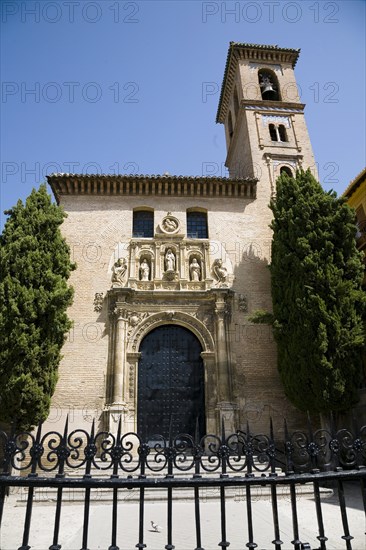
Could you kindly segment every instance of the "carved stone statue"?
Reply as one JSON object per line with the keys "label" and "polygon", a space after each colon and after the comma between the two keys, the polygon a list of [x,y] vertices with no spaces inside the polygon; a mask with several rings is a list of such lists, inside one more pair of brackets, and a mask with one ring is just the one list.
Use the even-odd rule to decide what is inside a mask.
{"label": "carved stone statue", "polygon": [[146,259],[144,258],[141,263],[140,266],[139,273],[140,271],[140,280],[144,281],[148,281],[149,280],[150,272],[150,267]]}
{"label": "carved stone statue", "polygon": [[227,271],[226,267],[224,267],[222,259],[216,259],[213,264],[213,272],[218,281],[218,283],[222,284],[226,283],[227,277]]}
{"label": "carved stone statue", "polygon": [[163,227],[166,231],[171,232],[176,231],[177,227],[177,223],[171,218],[165,218],[164,222],[163,223]]}
{"label": "carved stone statue", "polygon": [[114,283],[123,284],[124,280],[127,270],[127,263],[126,258],[120,258],[113,264],[112,283]]}
{"label": "carved stone statue", "polygon": [[168,271],[174,271],[175,269],[176,261],[175,256],[171,249],[172,248],[168,248],[165,254],[165,270]]}
{"label": "carved stone statue", "polygon": [[189,269],[190,273],[190,277],[191,281],[200,281],[201,277],[201,268],[196,258],[193,258],[190,264]]}
{"label": "carved stone statue", "polygon": [[239,310],[245,313],[249,312],[248,311],[248,301],[246,296],[242,294],[239,294],[238,299],[238,306]]}

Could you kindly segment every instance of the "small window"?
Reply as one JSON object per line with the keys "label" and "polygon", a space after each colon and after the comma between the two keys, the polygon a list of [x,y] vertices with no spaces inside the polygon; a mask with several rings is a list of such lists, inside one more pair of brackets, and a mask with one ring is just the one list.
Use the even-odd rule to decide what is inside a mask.
{"label": "small window", "polygon": [[356,219],[357,229],[356,238],[357,240],[366,235],[366,215],[364,209],[362,205],[360,205],[356,210]]}
{"label": "small window", "polygon": [[285,126],[281,124],[280,126],[279,124],[278,130],[280,138],[280,141],[285,142],[287,142],[288,141],[287,134]]}
{"label": "small window", "polygon": [[154,213],[151,211],[133,211],[133,237],[148,237],[150,238],[154,236]]}
{"label": "small window", "polygon": [[278,141],[278,138],[276,129],[274,124],[269,124],[269,130],[270,136],[272,141]]}
{"label": "small window", "polygon": [[231,111],[229,111],[228,118],[228,130],[230,138],[231,139],[233,135],[233,123],[232,118]]}
{"label": "small window", "polygon": [[366,220],[366,216],[365,211],[362,204],[356,209],[356,214],[357,222],[360,223],[364,223]]}
{"label": "small window", "polygon": [[208,238],[207,215],[207,213],[203,212],[187,212],[187,238]]}
{"label": "small window", "polygon": [[286,166],[282,166],[280,169],[280,175],[285,174],[290,177],[292,178],[293,176],[293,174],[290,168]]}

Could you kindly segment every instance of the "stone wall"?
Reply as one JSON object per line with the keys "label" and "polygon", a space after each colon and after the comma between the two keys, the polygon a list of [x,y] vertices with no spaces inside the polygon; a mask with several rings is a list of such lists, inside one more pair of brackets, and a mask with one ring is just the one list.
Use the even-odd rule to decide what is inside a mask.
{"label": "stone wall", "polygon": [[[107,403],[109,377],[113,376],[111,338],[111,325],[107,295],[111,288],[112,266],[119,256],[129,250],[132,234],[132,209],[147,207],[154,209],[154,223],[156,228],[169,211],[180,223],[181,239],[186,242],[186,212],[189,208],[207,209],[210,263],[216,258],[222,258],[229,272],[229,287],[233,292],[230,307],[230,316],[227,320],[227,335],[236,427],[244,427],[247,418],[251,419],[256,430],[268,430],[269,416],[273,415],[277,429],[282,429],[282,418],[286,412],[294,428],[302,421],[285,399],[276,368],[276,349],[270,326],[253,325],[247,317],[257,309],[271,309],[269,269],[271,233],[269,227],[270,211],[267,207],[270,193],[262,189],[259,181],[258,192],[263,199],[244,198],[160,197],[149,196],[137,197],[63,195],[60,201],[68,215],[62,227],[62,231],[70,246],[77,268],[70,280],[75,289],[75,299],[68,313],[75,323],[63,348],[63,358],[59,372],[59,378],[48,423],[58,428],[69,411],[71,424],[88,426],[93,417],[99,420],[97,426],[102,427],[104,421],[103,412]],[[167,300],[177,300],[176,312],[185,311],[185,297],[179,301],[180,290],[166,291]],[[190,296],[200,305],[207,290],[191,291]],[[159,311],[166,311],[167,307],[160,295]],[[103,294],[100,306],[94,304],[96,294]],[[207,362],[209,368],[215,369],[214,363]],[[172,235],[170,243],[176,242]],[[132,418],[131,427],[136,426]],[[215,425],[212,420],[210,430]]]}

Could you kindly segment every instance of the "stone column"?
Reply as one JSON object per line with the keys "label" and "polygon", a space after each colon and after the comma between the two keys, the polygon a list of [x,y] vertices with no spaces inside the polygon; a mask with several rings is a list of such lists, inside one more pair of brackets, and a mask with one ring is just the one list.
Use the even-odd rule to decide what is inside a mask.
{"label": "stone column", "polygon": [[138,375],[138,363],[141,356],[141,352],[129,352],[127,355],[127,359],[129,366],[128,398],[129,416],[129,422],[128,431],[137,432],[137,413]]}
{"label": "stone column", "polygon": [[179,247],[180,251],[179,275],[180,279],[185,279],[189,280],[189,266],[188,269],[188,273],[186,273],[186,267],[185,262],[186,264],[186,247],[185,243],[180,243]]}
{"label": "stone column", "polygon": [[208,289],[212,287],[213,280],[211,275],[210,256],[210,246],[209,242],[205,242],[203,246],[204,246],[204,261],[205,265],[201,267],[203,272],[202,275],[202,280],[205,280],[205,288]]}
{"label": "stone column", "polygon": [[132,279],[139,278],[138,275],[138,271],[136,275],[136,250],[137,244],[133,241],[130,245],[130,255],[129,259],[130,263],[130,272],[129,277]]}
{"label": "stone column", "polygon": [[125,403],[125,387],[124,380],[126,364],[125,354],[127,319],[127,315],[126,310],[118,307],[117,311],[116,332],[115,345],[114,372],[113,387],[113,403]]}
{"label": "stone column", "polygon": [[125,394],[126,390],[125,380],[126,372],[126,348],[127,318],[127,311],[121,307],[117,307],[116,314],[114,348],[114,366],[113,373],[112,396],[112,402],[108,409],[109,415],[109,431],[116,434],[119,418],[120,416],[122,420],[122,432],[126,432],[126,420],[128,416],[128,407],[126,403],[126,398]]}
{"label": "stone column", "polygon": [[212,351],[204,351],[200,353],[203,360],[204,368],[205,390],[205,403],[206,425],[206,430],[208,434],[212,433],[216,433],[216,410],[218,398],[217,397],[217,390],[218,386],[217,382],[217,378],[215,370],[215,353]]}
{"label": "stone column", "polygon": [[157,279],[161,279],[161,256],[162,254],[161,249],[161,245],[160,243],[156,243],[155,250],[155,271],[154,278]]}
{"label": "stone column", "polygon": [[215,294],[216,301],[215,306],[216,322],[215,320],[216,343],[216,358],[218,391],[217,394],[218,400],[217,404],[218,414],[218,419],[217,432],[221,433],[221,424],[223,418],[225,423],[225,429],[227,434],[234,432],[235,426],[234,412],[236,407],[232,401],[232,387],[230,367],[230,356],[229,343],[227,337],[226,320],[228,313],[228,306],[227,302],[228,292],[226,289],[216,289]]}
{"label": "stone column", "polygon": [[218,402],[231,402],[231,383],[230,379],[228,355],[225,326],[226,306],[225,296],[216,294],[215,315],[216,313],[216,335],[217,357],[218,390]]}

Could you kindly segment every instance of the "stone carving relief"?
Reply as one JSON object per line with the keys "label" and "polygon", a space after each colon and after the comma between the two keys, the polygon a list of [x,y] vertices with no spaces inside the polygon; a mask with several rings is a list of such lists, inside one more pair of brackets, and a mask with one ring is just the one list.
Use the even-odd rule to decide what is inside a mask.
{"label": "stone carving relief", "polygon": [[287,128],[289,129],[291,126],[290,118],[286,116],[272,115],[262,115],[261,117],[262,121],[262,125],[263,127],[267,127],[269,123],[282,124]]}
{"label": "stone carving relief", "polygon": [[200,306],[194,314],[193,312],[193,316],[203,323],[208,329],[211,333],[213,330],[214,317],[213,313],[212,308],[205,306]]}
{"label": "stone carving relief", "polygon": [[239,294],[238,299],[238,309],[244,313],[247,313],[248,311],[248,301],[247,297],[243,294]]}
{"label": "stone carving relief", "polygon": [[[222,286],[227,287],[231,286],[233,275],[232,265],[222,243],[215,241],[186,240],[183,234],[174,233],[172,224],[171,229],[172,233],[168,237],[169,227],[165,234],[155,235],[155,239],[133,238],[128,244],[123,242],[123,255],[119,249],[111,255],[108,270],[110,274],[112,288],[128,288],[142,290],[195,290],[200,291]],[[178,231],[179,231],[179,223],[176,219]],[[170,220],[173,216],[163,218]]]}
{"label": "stone carving relief", "polygon": [[99,313],[100,312],[102,311],[103,305],[103,293],[95,293],[93,304],[94,306],[94,311]]}
{"label": "stone carving relief", "polygon": [[281,65],[279,64],[273,64],[259,63],[252,62],[248,64],[252,72],[253,70],[257,71],[259,67],[260,68],[266,68],[276,71],[274,72],[279,72],[282,74],[283,74],[283,70]]}
{"label": "stone carving relief", "polygon": [[214,347],[212,335],[202,321],[199,320],[191,315],[177,311],[166,311],[151,315],[147,318],[142,320],[137,327],[134,328],[129,339],[129,346],[131,351],[135,352],[139,349],[140,343],[147,333],[154,328],[154,325],[158,326],[163,323],[170,322],[176,323],[183,322],[184,326],[193,331],[201,341],[205,351],[212,351]]}
{"label": "stone carving relief", "polygon": [[135,370],[134,365],[130,365],[129,370],[129,398],[132,400],[134,396],[135,392]]}
{"label": "stone carving relief", "polygon": [[163,233],[170,234],[174,234],[178,232],[180,226],[179,221],[178,219],[171,215],[171,212],[168,212],[166,216],[163,219],[160,225],[160,228]]}
{"label": "stone carving relief", "polygon": [[145,314],[139,313],[134,311],[134,312],[131,313],[128,318],[129,324],[133,327],[134,327],[143,319],[147,317],[148,317],[148,313],[143,313]]}
{"label": "stone carving relief", "polygon": [[128,267],[126,258],[118,258],[118,259],[114,264],[112,270],[112,286],[122,286],[125,282],[127,274],[127,269]]}
{"label": "stone carving relief", "polygon": [[144,313],[134,311],[129,314],[128,318],[128,322],[129,326],[127,333],[128,333],[128,337],[134,331],[136,326],[149,316],[149,313],[146,312]]}
{"label": "stone carving relief", "polygon": [[213,273],[217,282],[217,286],[220,286],[224,287],[228,286],[227,283],[227,278],[228,274],[227,269],[223,264],[223,260],[221,259],[217,259],[213,262],[212,269]]}

